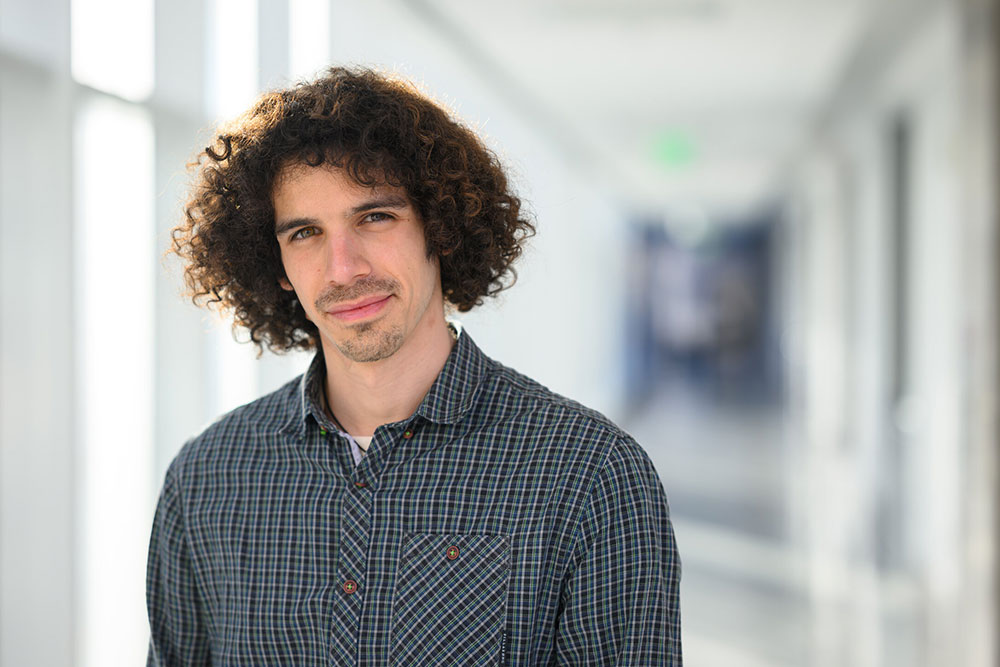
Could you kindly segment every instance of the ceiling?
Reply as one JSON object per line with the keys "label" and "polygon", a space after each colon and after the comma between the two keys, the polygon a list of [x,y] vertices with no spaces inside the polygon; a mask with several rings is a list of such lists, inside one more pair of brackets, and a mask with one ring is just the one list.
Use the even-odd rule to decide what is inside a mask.
{"label": "ceiling", "polygon": [[771,195],[777,173],[809,136],[820,113],[834,91],[869,19],[867,5],[856,0],[417,0],[406,1],[410,8],[424,17],[447,40],[507,92],[592,175],[610,182],[631,205],[652,210],[692,207],[711,212],[713,218],[737,215],[762,203]]}

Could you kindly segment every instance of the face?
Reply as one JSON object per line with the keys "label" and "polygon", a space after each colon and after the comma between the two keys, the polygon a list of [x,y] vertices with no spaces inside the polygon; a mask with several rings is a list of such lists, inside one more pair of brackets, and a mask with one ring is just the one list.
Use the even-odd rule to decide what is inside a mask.
{"label": "face", "polygon": [[356,184],[339,169],[327,166],[311,167],[302,165],[288,168],[278,177],[273,193],[275,230],[287,279],[281,279],[282,288],[294,290],[309,319],[318,326],[327,358],[333,353],[353,362],[375,362],[392,356],[407,345],[419,345],[422,337],[430,335],[434,327],[445,325],[438,258],[428,258],[420,217],[403,189],[386,186],[370,188]]}

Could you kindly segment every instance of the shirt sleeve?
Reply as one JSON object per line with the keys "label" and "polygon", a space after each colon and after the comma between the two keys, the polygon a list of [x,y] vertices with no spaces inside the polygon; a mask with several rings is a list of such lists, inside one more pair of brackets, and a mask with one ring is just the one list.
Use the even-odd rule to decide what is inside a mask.
{"label": "shirt sleeve", "polygon": [[578,529],[571,569],[564,582],[561,599],[562,608],[556,631],[556,662],[560,665],[600,664],[605,665],[662,665],[677,667],[682,666],[679,599],[681,567],[663,485],[647,454],[633,440],[623,439],[615,445],[593,485],[584,517]]}
{"label": "shirt sleeve", "polygon": [[147,604],[151,633],[147,667],[160,667],[210,665],[209,643],[203,617],[185,529],[183,507],[177,470],[177,461],[168,469],[154,518],[149,550],[147,573]]}

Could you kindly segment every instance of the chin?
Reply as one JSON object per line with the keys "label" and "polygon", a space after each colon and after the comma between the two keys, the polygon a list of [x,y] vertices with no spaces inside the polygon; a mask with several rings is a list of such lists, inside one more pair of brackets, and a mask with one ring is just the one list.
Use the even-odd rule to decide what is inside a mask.
{"label": "chin", "polygon": [[358,363],[370,363],[386,359],[394,355],[403,345],[405,338],[401,328],[393,327],[385,329],[377,328],[374,321],[354,328],[357,335],[335,342],[335,346],[345,358]]}

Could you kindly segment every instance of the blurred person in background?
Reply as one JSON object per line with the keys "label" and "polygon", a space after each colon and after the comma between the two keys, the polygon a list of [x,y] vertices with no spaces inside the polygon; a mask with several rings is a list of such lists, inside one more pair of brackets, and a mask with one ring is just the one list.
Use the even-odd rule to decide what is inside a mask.
{"label": "blurred person in background", "polygon": [[222,417],[183,447],[167,471],[154,522],[148,561],[147,595],[151,632],[149,664],[574,664],[681,665],[679,594],[680,564],[663,487],[644,449],[609,420],[488,358],[445,310],[466,312],[512,283],[512,263],[534,230],[497,159],[476,135],[409,84],[365,69],[333,68],[316,81],[264,95],[202,152],[184,223],[174,230],[174,249],[187,263],[185,277],[196,301],[228,308],[261,351],[316,350],[308,371],[279,390]]}

